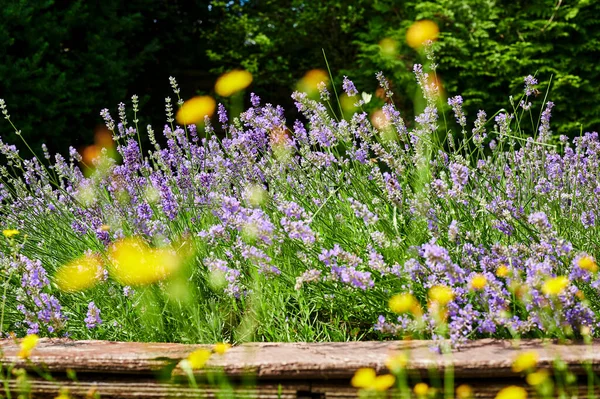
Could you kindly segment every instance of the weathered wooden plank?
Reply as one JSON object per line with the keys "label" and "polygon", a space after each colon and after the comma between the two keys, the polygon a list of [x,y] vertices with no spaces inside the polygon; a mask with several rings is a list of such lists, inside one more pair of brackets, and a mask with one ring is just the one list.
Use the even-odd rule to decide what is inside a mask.
{"label": "weathered wooden plank", "polygon": [[[511,371],[512,362],[520,352],[534,350],[539,354],[539,367],[551,369],[555,358],[561,358],[572,372],[579,375],[577,389],[582,397],[586,397],[587,381],[582,363],[587,361],[596,373],[600,373],[600,340],[595,340],[591,346],[579,343],[561,344],[552,341],[526,340],[515,342],[496,340],[483,340],[471,342],[460,350],[446,355],[437,354],[429,349],[429,341],[406,341],[327,343],[249,343],[232,348],[224,355],[213,355],[205,370],[198,371],[198,389],[187,385],[181,369],[176,368],[170,381],[156,380],[156,372],[167,366],[176,364],[197,348],[213,348],[209,345],[191,345],[156,343],[132,343],[97,341],[73,341],[62,339],[42,339],[32,353],[29,363],[18,358],[19,344],[9,340],[0,341],[3,356],[0,361],[4,366],[13,365],[33,370],[32,364],[44,365],[45,369],[51,372],[56,381],[49,382],[30,372],[32,397],[53,398],[61,388],[66,388],[74,397],[83,397],[94,389],[104,398],[169,398],[216,397],[218,389],[203,384],[208,370],[222,370],[234,385],[235,398],[264,398],[343,399],[356,397],[357,391],[350,386],[350,378],[359,367],[370,367],[386,373],[385,362],[390,355],[404,351],[410,358],[408,367],[412,385],[422,378],[427,380],[431,371],[441,377],[445,367],[452,365],[456,384],[467,383],[472,386],[477,398],[493,398],[502,387],[513,384],[524,385],[523,377]],[[65,372],[70,369],[77,373],[77,382],[67,380]],[[240,383],[249,372],[252,376],[253,387]],[[12,380],[7,384],[11,391],[17,392],[17,381]],[[600,395],[600,386],[595,391]],[[393,391],[389,397],[397,396]]]}
{"label": "weathered wooden plank", "polygon": [[[380,371],[385,370],[385,360],[392,354],[404,351],[410,356],[409,369],[424,372],[432,368],[441,369],[452,364],[457,378],[508,377],[515,376],[510,367],[514,359],[521,351],[534,350],[539,354],[539,367],[551,368],[555,358],[561,358],[573,372],[582,373],[582,362],[589,362],[596,372],[600,371],[600,340],[595,340],[592,346],[581,343],[559,344],[551,341],[523,340],[518,343],[509,341],[485,339],[472,342],[446,356],[430,351],[430,341],[400,341],[333,343],[251,343],[233,347],[224,355],[213,355],[207,365],[208,369],[219,368],[232,377],[240,377],[250,372],[263,379],[295,379],[350,378],[359,367],[370,367]],[[44,363],[50,371],[62,371],[69,369],[79,372],[96,372],[149,374],[172,362],[180,360],[199,347],[211,349],[211,345],[186,345],[182,344],[92,341],[72,341],[64,339],[41,339],[30,359],[34,363]],[[18,343],[4,339],[0,344],[3,354],[2,364],[15,363],[20,366],[27,366],[17,355],[19,350]]]}

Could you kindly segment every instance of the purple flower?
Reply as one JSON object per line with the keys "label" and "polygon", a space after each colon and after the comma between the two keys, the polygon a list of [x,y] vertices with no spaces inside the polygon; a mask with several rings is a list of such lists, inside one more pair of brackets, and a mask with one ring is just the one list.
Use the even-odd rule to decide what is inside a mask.
{"label": "purple flower", "polygon": [[342,84],[343,89],[349,97],[357,96],[358,92],[353,82],[349,80],[347,76],[344,76],[343,81],[343,86]]}
{"label": "purple flower", "polygon": [[528,76],[524,78],[525,86],[525,96],[529,96],[535,92],[535,90],[534,86],[538,84],[538,81],[532,75],[528,75]]}
{"label": "purple flower", "polygon": [[100,317],[100,309],[96,306],[94,302],[93,301],[88,304],[88,309],[85,320],[84,320],[88,329],[92,329],[97,327],[98,325],[102,324],[102,320]]}
{"label": "purple flower", "polygon": [[547,216],[544,212],[540,211],[541,212],[532,213],[528,218],[528,222],[536,227],[539,231],[544,232],[549,231],[552,227],[548,220]]}
{"label": "purple flower", "polygon": [[463,101],[462,96],[458,95],[456,96],[448,99],[448,103],[452,108],[453,112],[454,112],[457,123],[461,126],[464,127],[466,126],[466,117],[462,108]]}
{"label": "purple flower", "polygon": [[218,118],[220,123],[225,124],[229,121],[228,120],[227,112],[223,104],[221,103],[219,103],[218,108]]}

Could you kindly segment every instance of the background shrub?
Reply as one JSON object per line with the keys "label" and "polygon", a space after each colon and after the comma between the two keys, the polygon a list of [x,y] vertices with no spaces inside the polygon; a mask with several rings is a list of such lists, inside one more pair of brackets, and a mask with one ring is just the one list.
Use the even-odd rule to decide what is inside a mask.
{"label": "background shrub", "polygon": [[[440,27],[438,72],[448,95],[464,94],[466,112],[473,117],[478,107],[494,113],[499,108],[511,109],[505,93],[519,93],[524,75],[536,73],[542,88],[552,80],[551,99],[556,103],[554,133],[575,136],[582,130],[598,130],[600,94],[596,89],[600,68],[596,61],[600,47],[599,4],[593,1],[559,2],[552,0],[515,1],[471,0],[410,1],[377,0],[333,1],[309,2],[298,0],[236,1],[105,1],[100,4],[86,2],[44,1],[31,3],[2,0],[0,34],[2,96],[10,106],[13,118],[36,150],[41,142],[48,142],[51,150],[65,151],[68,145],[79,147],[91,141],[93,128],[100,122],[98,110],[107,107],[114,111],[118,103],[138,93],[144,114],[152,116],[140,122],[160,127],[163,120],[163,98],[168,91],[167,78],[171,74],[179,79],[184,99],[198,92],[211,92],[216,75],[241,66],[254,74],[253,90],[264,99],[294,112],[289,93],[307,70],[325,67],[321,48],[325,50],[338,84],[344,74],[352,77],[360,91],[375,91],[374,73],[382,69],[394,85],[395,101],[410,121],[413,112],[416,89],[411,76],[412,65],[425,59],[405,43],[406,30],[416,20],[427,18],[435,21]],[[385,37],[397,42],[397,53],[384,55],[379,44]],[[6,141],[17,142],[4,127],[0,132]]]}

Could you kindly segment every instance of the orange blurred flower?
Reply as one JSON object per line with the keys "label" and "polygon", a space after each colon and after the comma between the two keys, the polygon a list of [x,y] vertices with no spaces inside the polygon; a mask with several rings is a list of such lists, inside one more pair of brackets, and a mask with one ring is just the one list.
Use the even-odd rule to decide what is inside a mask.
{"label": "orange blurred flower", "polygon": [[176,117],[177,123],[185,125],[194,124],[202,122],[206,116],[211,117],[215,111],[216,103],[212,97],[208,96],[196,96],[185,102],[178,111]]}

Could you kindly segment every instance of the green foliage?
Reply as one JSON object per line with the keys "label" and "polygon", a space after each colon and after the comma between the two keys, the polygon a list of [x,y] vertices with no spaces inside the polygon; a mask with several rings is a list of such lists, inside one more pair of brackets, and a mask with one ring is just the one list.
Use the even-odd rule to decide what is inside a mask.
{"label": "green foliage", "polygon": [[[415,20],[431,19],[440,26],[440,38],[437,45],[438,73],[448,95],[462,94],[465,99],[465,108],[472,117],[480,108],[492,113],[501,108],[512,110],[505,93],[521,94],[524,76],[535,74],[543,87],[552,82],[549,99],[557,104],[552,118],[556,134],[578,135],[581,122],[584,130],[597,130],[600,123],[597,105],[600,101],[595,83],[600,77],[600,66],[596,61],[596,54],[600,49],[600,24],[594,16],[600,12],[600,4],[591,1],[561,2],[550,0],[520,1],[466,0],[416,1],[399,2],[391,0],[363,1],[327,1],[308,5],[300,0],[289,0],[282,4],[278,1],[250,2],[244,5],[229,5],[225,2],[213,2],[216,12],[220,13],[219,29],[205,33],[210,58],[220,66],[213,71],[220,72],[235,66],[247,67],[255,76],[254,90],[276,103],[288,103],[287,94],[304,72],[315,67],[325,67],[320,48],[325,50],[338,83],[344,73],[352,78],[360,90],[373,91],[377,88],[373,75],[381,69],[394,85],[395,100],[409,120],[413,114],[416,89],[411,65],[426,62],[424,55],[410,48],[405,42],[406,32]],[[397,53],[392,55],[383,53],[379,44],[385,37],[397,42]]]}
{"label": "green foliage", "polygon": [[[0,0],[0,58],[1,97],[5,99],[24,136],[37,152],[42,142],[46,142],[51,150],[65,151],[68,145],[79,148],[93,139],[93,128],[100,123],[99,110],[108,107],[114,110],[119,102],[127,102],[128,98],[138,90],[147,96],[141,99],[142,106],[147,102],[157,79],[164,82],[171,72],[176,74],[175,61],[182,70],[202,58],[205,49],[198,45],[193,35],[197,30],[201,13],[197,10],[206,10],[206,3],[202,8],[202,2],[187,2],[183,5],[175,1],[150,2],[141,0],[124,2],[111,0],[99,2],[46,0],[36,2]],[[162,94],[153,96],[154,104],[150,105],[150,115],[162,108]],[[10,131],[1,130],[4,141],[16,143],[20,142]]]}
{"label": "green foliage", "polygon": [[[24,136],[37,152],[42,142],[48,142],[51,151],[65,151],[69,144],[79,148],[91,141],[93,128],[102,121],[97,114],[105,106],[114,111],[118,102],[127,102],[131,95],[145,93],[139,101],[146,117],[139,125],[162,124],[163,98],[168,87],[155,84],[172,75],[179,79],[185,99],[199,92],[211,92],[215,77],[222,72],[236,68],[247,68],[254,76],[253,90],[266,101],[292,109],[289,94],[307,70],[325,67],[322,50],[326,53],[338,85],[344,73],[354,80],[360,91],[372,92],[377,88],[373,75],[381,69],[392,82],[395,101],[409,121],[414,113],[417,90],[411,71],[413,63],[426,61],[424,55],[408,47],[405,41],[406,31],[416,19],[433,19],[439,26],[438,73],[448,95],[463,94],[467,113],[472,117],[480,107],[491,113],[501,108],[512,110],[505,93],[520,94],[523,76],[534,73],[543,86],[553,82],[549,98],[558,104],[553,113],[554,133],[573,135],[579,134],[580,122],[585,130],[598,130],[600,95],[594,87],[600,73],[596,55],[600,48],[599,3],[588,0],[558,3],[552,0],[516,1],[484,0],[397,1],[389,0],[330,0],[308,3],[302,0],[232,1],[217,0],[177,1],[105,1],[98,3],[49,0],[34,2],[0,0],[0,57],[1,97],[5,99]],[[397,43],[397,53],[383,53],[379,42],[388,37]],[[1,130],[4,141],[20,143],[9,130]]]}

